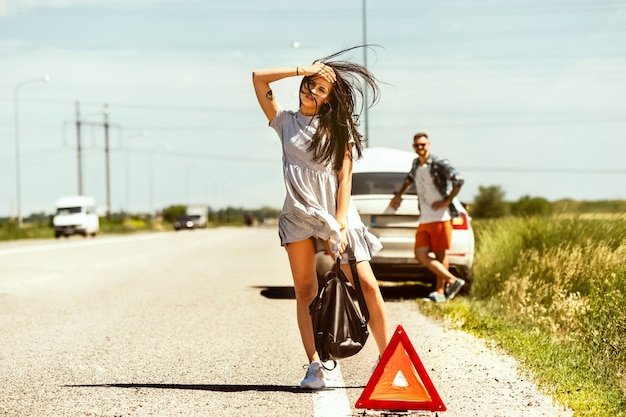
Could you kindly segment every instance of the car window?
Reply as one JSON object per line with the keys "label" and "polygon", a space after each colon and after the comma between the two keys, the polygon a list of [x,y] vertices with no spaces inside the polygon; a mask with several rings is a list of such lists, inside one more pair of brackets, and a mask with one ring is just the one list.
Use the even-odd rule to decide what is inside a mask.
{"label": "car window", "polygon": [[[407,174],[405,173],[391,173],[387,172],[381,173],[376,173],[368,172],[366,173],[353,173],[352,186],[352,195],[385,194],[391,195],[400,189]],[[415,187],[413,183],[405,193],[406,194],[411,194],[416,195]]]}

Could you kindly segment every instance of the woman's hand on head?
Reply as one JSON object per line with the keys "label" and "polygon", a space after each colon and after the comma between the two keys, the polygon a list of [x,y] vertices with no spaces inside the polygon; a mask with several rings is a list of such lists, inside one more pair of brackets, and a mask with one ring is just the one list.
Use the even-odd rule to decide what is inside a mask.
{"label": "woman's hand on head", "polygon": [[305,67],[299,67],[299,74],[307,76],[319,76],[331,83],[334,83],[336,80],[336,75],[334,71],[331,67],[319,62]]}

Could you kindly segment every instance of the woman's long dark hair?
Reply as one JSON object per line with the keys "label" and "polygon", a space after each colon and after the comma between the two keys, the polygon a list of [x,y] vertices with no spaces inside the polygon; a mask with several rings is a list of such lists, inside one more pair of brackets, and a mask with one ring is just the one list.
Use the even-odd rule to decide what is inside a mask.
{"label": "woman's long dark hair", "polygon": [[[313,157],[316,162],[325,164],[332,163],[334,170],[339,171],[343,164],[343,159],[347,153],[353,158],[353,153],[349,151],[349,140],[354,139],[354,149],[357,159],[362,158],[363,141],[367,140],[358,132],[359,117],[365,105],[370,107],[377,102],[380,94],[376,78],[363,66],[347,61],[333,60],[338,56],[354,49],[369,46],[365,45],[350,48],[340,51],[329,56],[315,61],[314,63],[320,62],[332,68],[336,75],[336,80],[333,85],[330,93],[329,100],[318,108],[319,126],[313,137],[309,150],[313,153]],[[306,76],[302,81],[300,90],[310,91],[311,79],[315,76]],[[361,108],[355,113],[357,94],[361,96]],[[369,97],[369,103],[365,102],[365,92],[367,88],[373,93]]]}

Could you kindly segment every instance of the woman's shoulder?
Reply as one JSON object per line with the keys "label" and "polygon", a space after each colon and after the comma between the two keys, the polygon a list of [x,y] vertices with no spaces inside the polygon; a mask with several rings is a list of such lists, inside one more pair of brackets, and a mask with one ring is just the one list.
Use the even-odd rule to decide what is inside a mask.
{"label": "woman's shoulder", "polygon": [[284,108],[279,106],[277,110],[273,120],[272,120],[271,124],[275,122],[281,121],[289,119],[295,119],[297,116],[298,112]]}
{"label": "woman's shoulder", "polygon": [[270,121],[269,124],[270,126],[275,127],[280,124],[281,124],[284,119],[285,110],[281,107],[279,105],[274,116]]}

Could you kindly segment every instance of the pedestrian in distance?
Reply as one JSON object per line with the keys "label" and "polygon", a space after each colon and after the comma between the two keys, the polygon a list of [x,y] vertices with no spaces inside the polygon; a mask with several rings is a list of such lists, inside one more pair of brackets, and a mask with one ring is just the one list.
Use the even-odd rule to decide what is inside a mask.
{"label": "pedestrian in distance", "polygon": [[[400,189],[391,200],[390,205],[393,209],[398,209],[402,201],[402,194],[408,190],[411,185],[415,184],[418,196],[418,206],[420,214],[418,227],[416,231],[415,246],[415,258],[436,275],[435,291],[431,292],[428,298],[436,302],[444,302],[455,297],[466,282],[450,273],[446,252],[450,247],[452,236],[452,218],[460,215],[453,202],[462,187],[464,180],[455,168],[450,165],[447,159],[439,158],[429,152],[431,143],[426,133],[421,132],[414,135],[413,142],[413,147],[418,156],[414,159],[411,167]],[[428,255],[431,251],[435,254],[435,260]]]}
{"label": "pedestrian in distance", "polygon": [[[338,59],[341,55],[355,48],[349,48],[304,66],[271,68],[254,71],[252,75],[255,92],[259,103],[272,128],[276,130],[282,145],[283,167],[286,195],[279,219],[279,237],[286,250],[290,265],[296,297],[297,321],[304,349],[309,362],[305,377],[299,386],[309,389],[325,388],[324,373],[316,348],[309,306],[317,294],[318,286],[315,264],[316,253],[325,249],[336,257],[341,255],[341,269],[352,282],[346,249],[351,248],[357,262],[357,268],[365,300],[370,313],[369,327],[381,356],[389,341],[387,319],[384,303],[376,278],[370,266],[371,256],[382,248],[380,241],[365,228],[351,198],[353,160],[362,157],[363,138],[357,128],[358,123],[356,106],[358,95],[364,96],[364,88],[371,90],[372,101],[362,105],[372,105],[377,99],[379,92],[375,77],[364,66]],[[274,97],[270,84],[293,76],[302,78],[299,89],[299,107],[297,111],[287,110],[281,107]]]}

